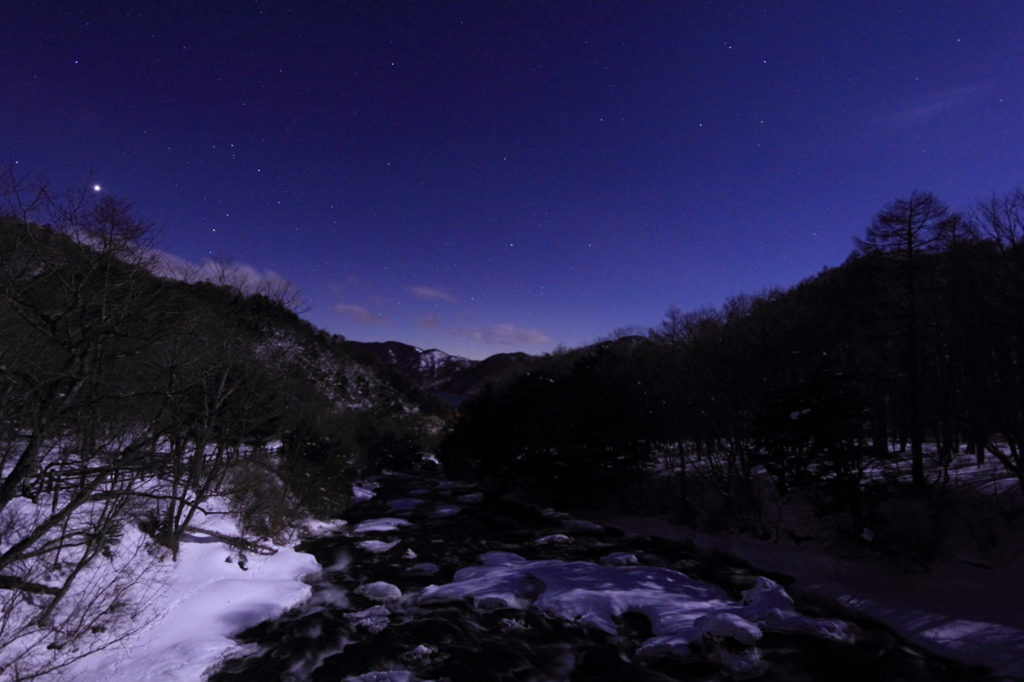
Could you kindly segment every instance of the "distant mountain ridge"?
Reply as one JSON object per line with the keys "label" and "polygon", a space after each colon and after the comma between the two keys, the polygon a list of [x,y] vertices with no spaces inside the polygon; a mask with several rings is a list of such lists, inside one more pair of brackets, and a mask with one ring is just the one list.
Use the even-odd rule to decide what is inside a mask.
{"label": "distant mountain ridge", "polygon": [[465,398],[476,394],[487,384],[509,375],[525,371],[535,364],[537,358],[522,352],[497,354],[480,361],[451,355],[437,349],[424,350],[398,341],[376,342],[363,342],[347,341],[355,349],[368,353],[388,365],[418,388],[439,398],[453,406],[458,406]]}

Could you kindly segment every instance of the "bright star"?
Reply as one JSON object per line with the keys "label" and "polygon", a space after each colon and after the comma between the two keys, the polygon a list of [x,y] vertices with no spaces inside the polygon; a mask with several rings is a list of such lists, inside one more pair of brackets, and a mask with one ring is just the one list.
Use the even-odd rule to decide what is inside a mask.
{"label": "bright star", "polygon": [[93,186],[93,190],[96,192],[100,192],[102,188],[101,187],[101,186],[97,184]]}

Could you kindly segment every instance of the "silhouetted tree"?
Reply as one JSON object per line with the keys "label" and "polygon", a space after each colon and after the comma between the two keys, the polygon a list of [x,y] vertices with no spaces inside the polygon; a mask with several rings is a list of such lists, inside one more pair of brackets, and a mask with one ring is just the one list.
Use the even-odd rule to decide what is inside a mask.
{"label": "silhouetted tree", "polygon": [[943,246],[950,219],[948,208],[931,193],[914,192],[908,198],[894,200],[875,217],[864,239],[856,239],[859,250],[865,254],[880,253],[900,272],[900,299],[905,311],[904,316],[906,390],[908,409],[908,427],[912,453],[912,480],[915,488],[922,491],[926,485],[923,462],[923,433],[921,419],[921,400],[919,318],[920,261],[923,254],[935,252]]}
{"label": "silhouetted tree", "polygon": [[[139,575],[124,561],[128,556],[140,570],[147,563],[122,544],[122,530],[138,507],[137,489],[157,437],[146,425],[159,410],[145,381],[152,376],[142,357],[164,336],[174,320],[160,309],[160,282],[145,268],[151,261],[145,240],[151,226],[136,216],[128,204],[109,198],[98,199],[84,191],[53,198],[42,184],[29,187],[30,197],[6,196],[7,215],[0,218],[0,412],[4,442],[0,471],[0,648],[0,667],[23,679],[51,673],[88,649],[105,645],[128,624],[128,596]],[[97,561],[110,561],[112,570],[97,578],[88,568]],[[5,187],[17,195],[25,186],[16,182]]]}

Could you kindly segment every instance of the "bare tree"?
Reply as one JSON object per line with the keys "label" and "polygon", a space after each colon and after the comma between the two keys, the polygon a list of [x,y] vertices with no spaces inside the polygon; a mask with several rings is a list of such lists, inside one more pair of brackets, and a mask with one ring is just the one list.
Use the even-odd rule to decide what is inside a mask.
{"label": "bare tree", "polygon": [[920,350],[919,337],[919,261],[922,254],[941,249],[949,233],[950,219],[948,208],[931,193],[914,191],[908,198],[894,200],[876,215],[864,238],[855,240],[859,250],[866,254],[877,253],[896,265],[901,272],[903,285],[900,298],[905,308],[905,363],[908,409],[908,427],[912,452],[912,482],[915,489],[922,490],[926,487],[923,462],[923,438],[921,414]]}
{"label": "bare tree", "polygon": [[238,263],[228,258],[216,258],[206,259],[199,265],[164,255],[163,259],[154,269],[158,274],[189,283],[208,282],[221,286],[228,287],[245,296],[260,295],[296,313],[300,313],[307,309],[298,287],[291,281],[272,271],[261,271],[251,266]]}
{"label": "bare tree", "polygon": [[13,218],[22,222],[27,222],[37,219],[39,215],[51,202],[46,182],[42,177],[32,173],[19,171],[13,162],[9,162],[0,171],[0,217]]}
{"label": "bare tree", "polygon": [[977,205],[970,215],[971,221],[984,236],[990,239],[1002,248],[1012,248],[1024,243],[1024,188],[1017,188],[1004,197],[995,195]]}
{"label": "bare tree", "polygon": [[[96,572],[97,561],[121,561],[122,530],[131,517],[143,463],[156,445],[155,434],[148,428],[150,400],[138,394],[144,367],[137,358],[163,334],[159,311],[159,281],[144,268],[148,223],[135,217],[129,204],[79,191],[58,197],[17,177],[4,186],[7,217],[0,219],[0,427],[3,437],[0,480],[0,667],[19,680],[52,671],[88,650],[109,643],[117,604],[123,604],[132,567]],[[29,199],[16,196],[28,187]]]}

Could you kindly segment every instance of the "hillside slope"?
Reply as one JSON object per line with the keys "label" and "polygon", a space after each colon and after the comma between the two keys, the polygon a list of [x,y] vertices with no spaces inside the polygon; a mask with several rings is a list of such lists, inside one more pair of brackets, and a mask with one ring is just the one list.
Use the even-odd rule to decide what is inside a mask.
{"label": "hillside slope", "polygon": [[487,384],[526,371],[537,363],[537,358],[524,353],[507,353],[497,354],[480,361],[450,355],[437,349],[423,350],[397,341],[379,342],[360,342],[348,341],[348,347],[372,356],[391,367],[418,388],[442,399],[449,404],[456,406],[467,397],[477,394]]}

